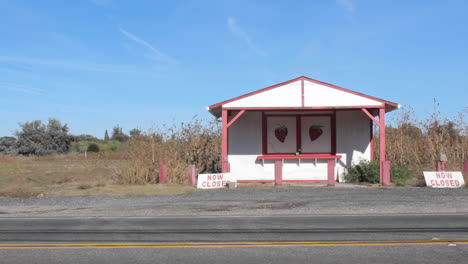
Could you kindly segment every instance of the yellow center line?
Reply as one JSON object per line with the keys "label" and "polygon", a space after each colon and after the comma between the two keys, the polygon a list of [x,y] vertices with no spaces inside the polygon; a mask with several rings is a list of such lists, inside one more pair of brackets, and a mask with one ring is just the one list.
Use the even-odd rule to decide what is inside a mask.
{"label": "yellow center line", "polygon": [[407,245],[446,245],[450,243],[459,244],[468,244],[468,240],[395,240],[391,241],[302,241],[280,242],[201,242],[175,243],[76,243],[72,244],[68,243],[55,244],[51,243],[25,244],[0,244],[0,249],[72,249],[85,248],[89,249],[96,248],[217,248],[250,247],[308,247],[331,246],[384,246]]}

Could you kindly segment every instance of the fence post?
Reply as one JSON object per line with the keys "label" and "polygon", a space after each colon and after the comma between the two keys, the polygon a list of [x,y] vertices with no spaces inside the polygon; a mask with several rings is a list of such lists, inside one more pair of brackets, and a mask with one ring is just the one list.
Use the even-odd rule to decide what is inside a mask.
{"label": "fence post", "polygon": [[167,164],[161,164],[159,167],[159,183],[166,183],[167,181]]}
{"label": "fence post", "polygon": [[275,185],[280,186],[282,185],[282,168],[283,164],[282,161],[278,160],[279,161],[275,161]]}
{"label": "fence post", "polygon": [[328,185],[331,186],[335,186],[335,169],[336,161],[334,159],[326,161],[328,162]]}
{"label": "fence post", "polygon": [[437,161],[436,166],[436,171],[445,171],[445,162],[443,161]]}
{"label": "fence post", "polygon": [[391,183],[391,177],[390,173],[391,163],[389,160],[385,160],[382,162],[383,170],[383,185],[385,186],[389,186]]}
{"label": "fence post", "polygon": [[190,184],[195,187],[197,185],[196,178],[196,166],[194,165],[188,165],[188,178],[189,184]]}
{"label": "fence post", "polygon": [[447,160],[448,162],[446,155],[442,153],[439,153],[437,158],[436,167],[436,171],[445,171],[445,167]]}

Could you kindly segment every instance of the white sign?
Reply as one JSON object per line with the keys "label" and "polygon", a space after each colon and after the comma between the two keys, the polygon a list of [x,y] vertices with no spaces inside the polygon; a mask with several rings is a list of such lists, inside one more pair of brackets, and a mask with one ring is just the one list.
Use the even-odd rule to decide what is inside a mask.
{"label": "white sign", "polygon": [[197,188],[206,189],[222,188],[226,187],[227,183],[232,181],[230,175],[231,177],[230,173],[215,173],[211,174],[199,174],[198,177]]}
{"label": "white sign", "polygon": [[427,187],[442,188],[459,188],[465,186],[465,184],[463,176],[461,172],[450,172],[443,171],[439,172],[423,172]]}

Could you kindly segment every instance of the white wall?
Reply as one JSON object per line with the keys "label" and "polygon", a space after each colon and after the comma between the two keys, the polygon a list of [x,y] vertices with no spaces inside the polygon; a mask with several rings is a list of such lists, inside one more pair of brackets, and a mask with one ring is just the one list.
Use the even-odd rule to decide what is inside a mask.
{"label": "white wall", "polygon": [[[228,159],[230,163],[231,170],[231,174],[239,180],[274,180],[274,160],[257,160],[257,157],[262,155],[262,115],[260,111],[247,111],[230,127],[228,132],[229,136]],[[316,164],[314,160],[301,160],[301,164],[296,160],[285,160],[283,167],[283,180],[327,180],[327,162],[319,159]]]}
{"label": "white wall", "polygon": [[269,167],[269,165],[262,166],[261,161],[257,160],[257,156],[262,155],[262,113],[259,111],[247,111],[237,120],[232,124],[228,130],[228,161],[230,162],[231,174],[238,179],[245,180],[269,180],[274,179],[273,174],[267,172],[265,167]]}
{"label": "white wall", "polygon": [[[331,152],[332,137],[331,120],[332,118],[329,116],[308,116],[301,118],[302,125],[301,126],[301,137],[302,153],[326,153]],[[309,128],[313,125],[318,125],[322,126],[322,135],[314,141],[311,141],[309,132]]]}
{"label": "white wall", "polygon": [[302,103],[302,97],[301,80],[282,86],[271,89],[270,90],[252,95],[223,105],[223,108],[234,107],[301,107]]}
{"label": "white wall", "polygon": [[304,107],[316,107],[335,106],[333,107],[342,106],[379,106],[383,103],[374,100],[351,93],[343,91],[312,82],[305,80],[304,83]]}
{"label": "white wall", "polygon": [[[267,117],[267,149],[268,153],[294,153],[297,151],[296,128],[296,117],[286,116],[279,117],[275,116]],[[284,142],[280,142],[275,135],[275,129],[281,125],[287,126],[288,133],[286,137]]]}
{"label": "white wall", "polygon": [[[274,160],[257,160],[257,156],[262,155],[262,115],[260,111],[246,111],[229,129],[228,159],[230,163],[232,175],[239,180],[274,180]],[[337,154],[344,156],[337,163],[337,174],[342,175],[345,166],[353,162],[357,162],[362,159],[370,160],[370,122],[368,117],[360,110],[347,110],[343,111],[337,111],[337,123],[336,127],[337,141]],[[300,165],[298,160],[285,160],[283,167],[283,180],[327,180],[327,165],[326,160],[309,160],[301,160]]]}
{"label": "white wall", "polygon": [[336,147],[337,149],[337,155],[342,155],[342,157],[338,163],[342,170],[346,166],[359,163],[362,160],[370,161],[371,154],[370,135],[370,127],[371,121],[369,117],[362,112],[362,110],[345,110],[343,111],[337,111],[336,121],[337,123],[336,129],[337,143]]}
{"label": "white wall", "polygon": [[[260,111],[246,111],[229,129],[228,159],[230,163],[232,175],[239,180],[274,180],[274,160],[257,160],[257,156],[262,155],[262,115]],[[357,163],[361,160],[370,160],[370,119],[360,110],[345,110],[337,112],[336,120],[337,154],[343,157],[338,161],[336,169],[341,181],[345,167],[353,163]],[[326,160],[309,160],[295,160],[285,160],[283,166],[283,180],[327,180],[327,165]]]}
{"label": "white wall", "polygon": [[[381,102],[349,92],[344,91],[306,80],[304,80],[304,107],[338,107],[361,106],[382,106]],[[300,80],[265,91],[261,92],[227,103],[222,106],[223,108],[236,107],[302,107],[302,89],[301,80]]]}

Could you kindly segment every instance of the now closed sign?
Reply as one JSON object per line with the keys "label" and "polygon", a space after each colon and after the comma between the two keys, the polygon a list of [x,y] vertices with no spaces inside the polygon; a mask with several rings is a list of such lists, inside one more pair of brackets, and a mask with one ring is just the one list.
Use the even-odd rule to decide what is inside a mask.
{"label": "now closed sign", "polygon": [[461,172],[449,172],[442,171],[438,172],[423,172],[427,187],[442,188],[459,188],[465,186],[465,184],[463,176]]}
{"label": "now closed sign", "polygon": [[231,181],[230,177],[230,173],[216,173],[214,174],[200,174],[198,175],[197,188],[206,189],[222,188],[226,187],[227,183]]}

